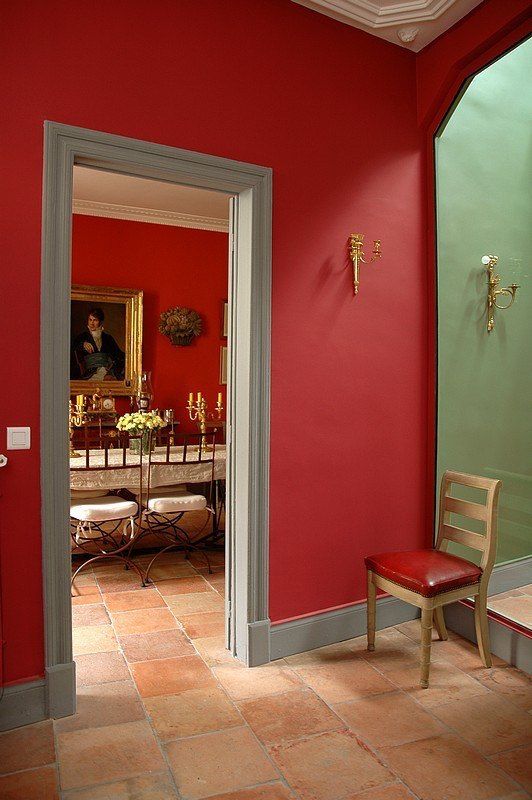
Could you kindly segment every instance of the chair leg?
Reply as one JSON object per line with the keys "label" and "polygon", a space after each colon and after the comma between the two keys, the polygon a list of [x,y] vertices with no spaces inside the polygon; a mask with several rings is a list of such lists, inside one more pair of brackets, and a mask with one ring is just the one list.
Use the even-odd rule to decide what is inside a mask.
{"label": "chair leg", "polygon": [[423,608],[421,614],[421,679],[420,681],[422,688],[428,688],[429,682],[430,662],[432,635],[433,613],[432,607],[427,609]]}
{"label": "chair leg", "polygon": [[375,651],[375,638],[376,616],[376,588],[373,582],[373,572],[367,569],[367,647],[368,651]]}
{"label": "chair leg", "polygon": [[487,611],[487,589],[482,590],[474,597],[474,610],[475,626],[477,642],[481,659],[486,668],[491,668],[492,662],[490,649],[489,630]]}
{"label": "chair leg", "polygon": [[434,623],[438,633],[440,640],[444,641],[448,641],[448,635],[444,618],[443,607],[439,606],[434,609]]}

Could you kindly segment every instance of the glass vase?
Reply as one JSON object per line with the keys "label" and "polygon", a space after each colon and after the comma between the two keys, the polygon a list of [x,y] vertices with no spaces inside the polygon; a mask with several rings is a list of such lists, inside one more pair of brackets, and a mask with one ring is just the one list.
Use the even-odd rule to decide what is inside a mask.
{"label": "glass vase", "polygon": [[[142,434],[142,437],[136,438],[131,439],[129,445],[129,449],[131,453],[139,454],[142,446],[142,453],[145,455],[149,454],[150,450],[150,436],[148,432]],[[152,450],[153,448],[153,442],[152,444]]]}

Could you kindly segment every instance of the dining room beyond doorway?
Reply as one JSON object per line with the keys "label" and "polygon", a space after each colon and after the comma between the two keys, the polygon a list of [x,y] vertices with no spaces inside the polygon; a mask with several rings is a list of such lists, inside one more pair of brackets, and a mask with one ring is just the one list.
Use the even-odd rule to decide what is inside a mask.
{"label": "dining room beyond doorway", "polygon": [[179,682],[185,654],[187,669],[200,674],[206,652],[226,652],[227,616],[225,598],[226,438],[229,325],[228,255],[230,197],[226,194],[75,166],[73,188],[70,382],[69,421],[70,455],[73,651],[81,694],[92,684],[114,683],[130,672],[141,697],[167,692],[167,671]]}

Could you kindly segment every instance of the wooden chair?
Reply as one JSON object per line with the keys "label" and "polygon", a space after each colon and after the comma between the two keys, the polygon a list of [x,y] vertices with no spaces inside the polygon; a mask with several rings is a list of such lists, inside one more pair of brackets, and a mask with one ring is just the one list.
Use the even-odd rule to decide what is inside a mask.
{"label": "wooden chair", "polygon": [[[476,635],[481,659],[486,667],[491,667],[487,607],[488,584],[495,560],[497,541],[497,508],[501,481],[446,470],[442,478],[439,505],[439,526],[435,549],[379,554],[366,558],[368,595],[367,602],[367,628],[368,650],[375,650],[376,605],[376,589],[380,589],[421,609],[421,687],[428,688],[429,676],[433,619],[441,641],[447,639],[443,610],[444,605],[469,597],[474,597],[474,611]],[[458,499],[449,494],[451,483],[487,491],[485,504]],[[450,542],[462,544],[481,552],[480,565],[446,552]],[[486,529],[484,535],[450,524],[450,513],[485,522]]]}

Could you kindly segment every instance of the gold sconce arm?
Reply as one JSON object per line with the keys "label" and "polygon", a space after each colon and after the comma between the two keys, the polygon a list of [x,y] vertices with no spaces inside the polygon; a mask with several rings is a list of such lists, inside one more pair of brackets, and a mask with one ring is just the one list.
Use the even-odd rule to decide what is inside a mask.
{"label": "gold sconce arm", "polygon": [[[487,316],[487,330],[489,334],[494,329],[495,325],[494,309],[504,310],[510,308],[514,303],[517,289],[520,288],[518,284],[512,283],[507,287],[497,288],[501,280],[500,275],[493,274],[498,262],[498,256],[486,255],[482,257],[482,263],[486,268],[488,272]],[[509,297],[510,301],[505,305],[499,305],[497,302],[497,297]]]}
{"label": "gold sconce arm", "polygon": [[358,295],[360,281],[359,278],[359,268],[361,263],[372,263],[382,256],[381,247],[381,240],[374,240],[372,255],[368,262],[365,254],[363,250],[364,244],[364,234],[352,234],[349,238],[349,256],[353,264],[353,280],[354,294]]}

